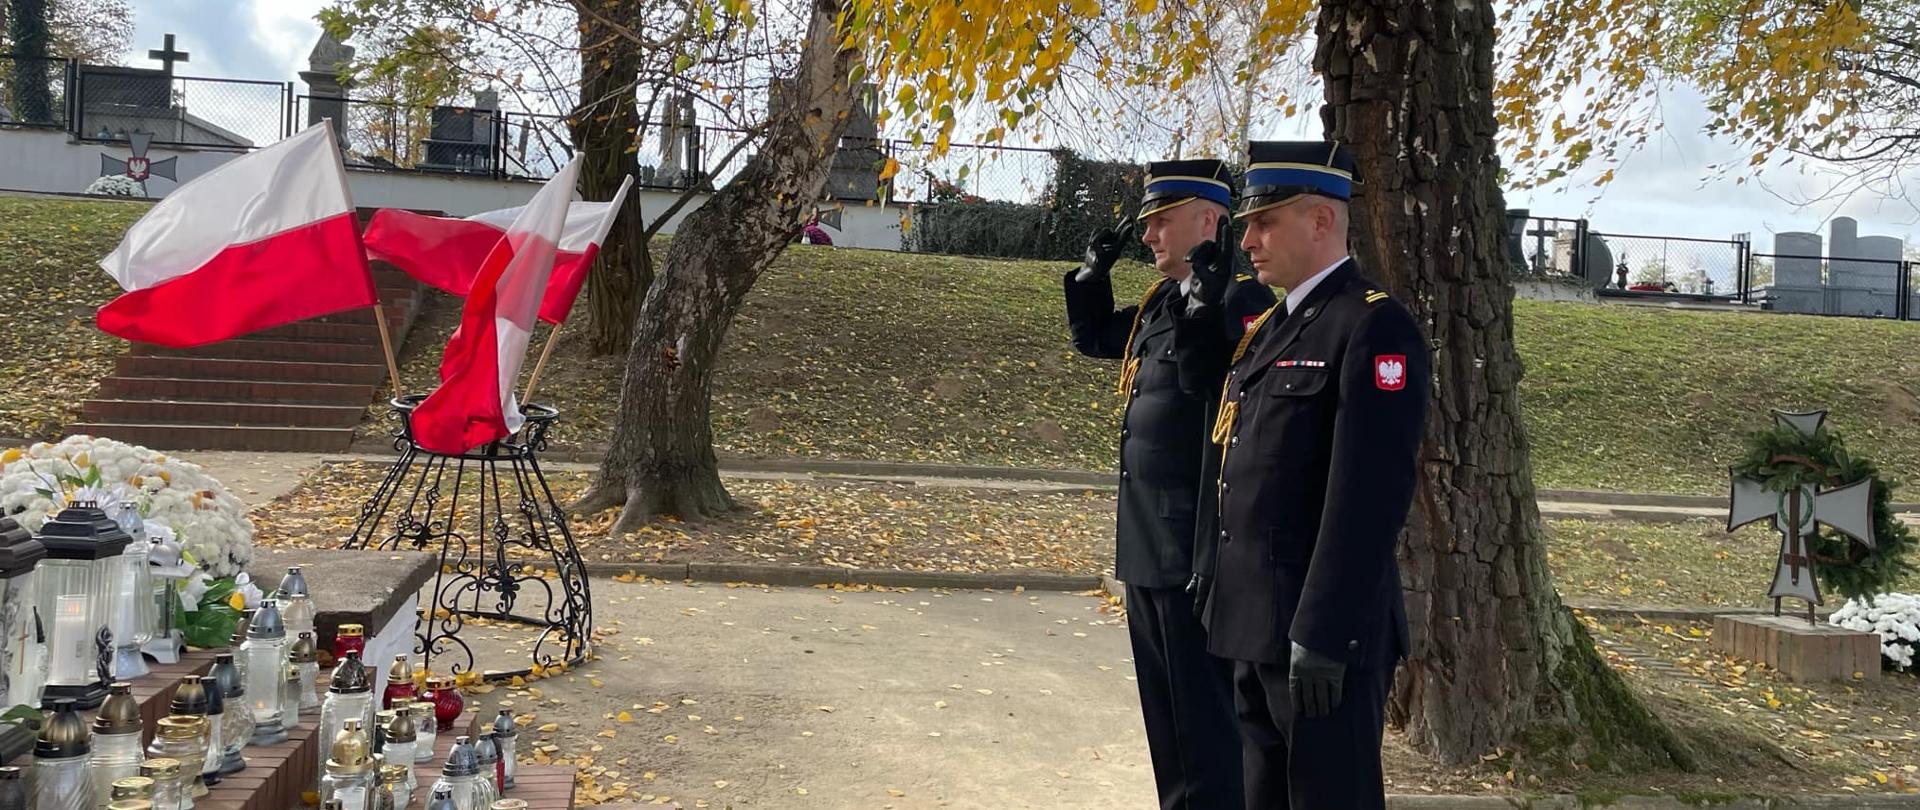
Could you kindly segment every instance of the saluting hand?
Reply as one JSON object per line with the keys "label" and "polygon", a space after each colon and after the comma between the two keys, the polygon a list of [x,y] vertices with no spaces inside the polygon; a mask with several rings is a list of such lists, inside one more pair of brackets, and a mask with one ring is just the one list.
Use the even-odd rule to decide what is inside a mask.
{"label": "saluting hand", "polygon": [[1127,220],[1115,227],[1096,231],[1087,248],[1081,270],[1075,276],[1075,282],[1084,282],[1099,276],[1107,275],[1126,247],[1133,230],[1133,221]]}
{"label": "saluting hand", "polygon": [[1232,277],[1234,262],[1234,249],[1231,243],[1231,228],[1229,215],[1221,215],[1217,220],[1216,233],[1211,241],[1203,242],[1191,249],[1186,256],[1197,283],[1190,297],[1195,305],[1206,306],[1219,305],[1224,298],[1226,288]]}

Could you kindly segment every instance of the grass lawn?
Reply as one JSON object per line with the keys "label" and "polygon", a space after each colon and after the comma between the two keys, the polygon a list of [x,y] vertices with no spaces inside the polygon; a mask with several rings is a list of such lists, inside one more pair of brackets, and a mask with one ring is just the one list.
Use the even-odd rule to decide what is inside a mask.
{"label": "grass lawn", "polygon": [[[1558,590],[1567,600],[1590,605],[1685,605],[1751,607],[1771,607],[1772,601],[1766,597],[1779,549],[1779,535],[1758,524],[1727,534],[1722,523],[1701,520],[1681,523],[1638,523],[1618,521],[1547,520],[1548,556]],[[1894,589],[1905,593],[1920,590],[1920,575],[1910,574]],[[1840,597],[1828,593],[1828,609],[1839,606]]]}
{"label": "grass lawn", "polygon": [[[1099,469],[1112,468],[1122,402],[1110,390],[1118,362],[1083,358],[1072,351],[1060,305],[1061,263],[997,261],[798,246],[790,249],[748,298],[723,351],[715,392],[715,431],[721,451],[754,456],[800,456]],[[1654,308],[1517,301],[1516,339],[1525,368],[1521,391],[1538,487],[1720,494],[1744,433],[1767,423],[1767,409],[1825,407],[1853,450],[1870,456],[1896,480],[1920,480],[1920,400],[1903,380],[1920,379],[1920,324],[1843,318],[1663,310]],[[562,446],[596,447],[608,440],[619,380],[619,359],[589,357],[564,333],[540,394],[571,414],[555,435]],[[444,338],[458,321],[457,307],[440,300],[409,343],[404,370],[414,388],[430,383]],[[1147,270],[1136,266],[1117,272],[1116,299],[1129,301],[1143,291]]]}
{"label": "grass lawn", "polygon": [[[1001,261],[795,245],[766,273],[732,326],[716,379],[714,419],[719,449],[736,454],[1111,469],[1122,403],[1111,390],[1118,363],[1080,357],[1070,348],[1059,296],[1066,263]],[[1854,451],[1870,456],[1895,480],[1920,480],[1920,401],[1910,380],[1920,379],[1920,324],[1861,319],[1665,310],[1658,308],[1519,301],[1515,305],[1516,342],[1526,369],[1521,392],[1538,486],[1719,494],[1743,433],[1766,423],[1766,409],[1826,407]],[[0,370],[0,435],[51,436],[108,370],[119,343],[91,328],[91,311],[115,290],[94,264],[145,206],[130,203],[0,197],[0,244],[11,264],[0,289],[0,321],[10,363]],[[580,342],[564,334],[539,395],[567,413],[555,436],[558,445],[591,448],[606,442],[617,402],[621,358],[587,357]],[[440,352],[460,313],[453,298],[437,295],[402,353],[408,389],[425,391],[433,382]],[[1131,263],[1116,271],[1117,298],[1125,303],[1144,289],[1150,271]],[[385,421],[369,419],[362,431],[379,432]]]}
{"label": "grass lawn", "polygon": [[0,358],[0,436],[45,438],[58,435],[60,427],[78,416],[80,402],[92,393],[126,343],[94,328],[94,311],[120,292],[118,287],[96,263],[117,244],[127,227],[148,209],[148,203],[98,201],[0,196]]}

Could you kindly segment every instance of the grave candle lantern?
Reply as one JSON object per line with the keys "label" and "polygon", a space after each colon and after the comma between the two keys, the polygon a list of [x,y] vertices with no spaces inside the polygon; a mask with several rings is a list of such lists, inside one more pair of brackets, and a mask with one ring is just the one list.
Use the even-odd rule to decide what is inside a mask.
{"label": "grave candle lantern", "polygon": [[[45,635],[34,593],[35,569],[45,555],[45,548],[11,518],[0,518],[0,707],[19,705],[39,706],[46,672]],[[0,762],[11,761],[27,753],[35,744],[37,735],[22,723],[0,723]]]}
{"label": "grave candle lantern", "polygon": [[42,615],[51,619],[50,673],[41,704],[50,707],[55,700],[72,699],[76,708],[95,709],[106,698],[114,648],[110,623],[121,599],[134,596],[120,592],[126,583],[121,567],[126,563],[124,552],[131,539],[106,513],[91,502],[80,502],[65,509],[44,524],[36,538],[48,553],[37,576],[38,606]]}
{"label": "grave candle lantern", "polygon": [[[115,582],[112,586],[116,593],[108,623],[113,642],[112,678],[127,681],[144,676],[150,671],[143,655],[144,648],[154,637],[157,605],[149,595],[153,593],[155,580],[149,565],[149,543],[144,540],[144,530],[138,538],[131,533],[122,558],[114,567]],[[140,525],[137,513],[128,508],[128,513],[134,516],[131,522],[136,528]],[[130,522],[124,519],[120,522],[123,527]]]}

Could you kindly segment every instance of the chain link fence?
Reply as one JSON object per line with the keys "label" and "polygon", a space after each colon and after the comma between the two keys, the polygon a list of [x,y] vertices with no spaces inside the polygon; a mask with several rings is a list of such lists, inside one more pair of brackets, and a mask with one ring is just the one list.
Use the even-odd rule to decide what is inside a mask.
{"label": "chain link fence", "polygon": [[0,54],[0,125],[58,129],[66,129],[69,123],[69,109],[67,90],[72,63],[67,60]]}
{"label": "chain link fence", "polygon": [[1714,297],[1738,297],[1743,289],[1747,252],[1745,243],[1735,240],[1718,240],[1671,236],[1615,234],[1590,232],[1611,254],[1613,275],[1611,287],[1632,292],[1661,292]]}
{"label": "chain link fence", "polygon": [[288,83],[174,76],[127,68],[84,65],[75,68],[73,84],[75,118],[72,129],[78,137],[101,140],[128,140],[131,133],[148,133],[155,144],[222,148],[249,149],[269,145],[290,134],[289,107],[292,86]]}

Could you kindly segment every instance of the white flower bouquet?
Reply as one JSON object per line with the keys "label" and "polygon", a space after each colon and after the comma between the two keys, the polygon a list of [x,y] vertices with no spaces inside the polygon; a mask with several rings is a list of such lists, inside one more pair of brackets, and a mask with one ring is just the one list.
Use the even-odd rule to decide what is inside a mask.
{"label": "white flower bouquet", "polygon": [[112,175],[98,178],[91,182],[84,193],[97,196],[142,197],[148,195],[142,183],[122,175]]}
{"label": "white flower bouquet", "polygon": [[246,516],[246,506],[199,466],[149,449],[104,438],[76,435],[52,445],[44,442],[0,452],[0,512],[34,531],[66,504],[89,499],[109,508],[128,503],[138,509],[147,524],[167,527],[179,538],[185,557],[215,579],[236,577],[252,559],[254,528]]}
{"label": "white flower bouquet", "polygon": [[1829,617],[1831,624],[1859,631],[1877,633],[1882,639],[1882,653],[1888,665],[1901,672],[1913,668],[1916,652],[1920,650],[1920,595],[1897,593],[1882,593],[1869,600],[1851,599]]}

